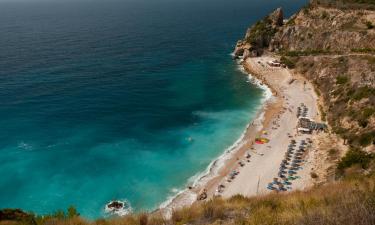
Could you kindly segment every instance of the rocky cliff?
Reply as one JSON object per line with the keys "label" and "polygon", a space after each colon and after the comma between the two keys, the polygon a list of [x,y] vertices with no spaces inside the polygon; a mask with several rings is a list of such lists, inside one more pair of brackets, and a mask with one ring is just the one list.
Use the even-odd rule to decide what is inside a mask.
{"label": "rocky cliff", "polygon": [[262,20],[259,21],[254,25],[247,30],[244,40],[238,40],[234,53],[235,58],[243,58],[259,56],[263,54],[263,50],[269,46],[271,41],[275,34],[280,28],[283,24],[283,12],[281,8],[279,8]]}
{"label": "rocky cliff", "polygon": [[332,127],[333,131],[339,134],[353,147],[363,147],[370,151],[375,151],[374,145],[375,137],[375,13],[375,2],[371,0],[358,1],[354,0],[339,1],[329,0],[320,1],[314,0],[286,21],[282,19],[283,14],[280,8],[260,22],[249,28],[244,39],[238,42],[235,51],[235,56],[241,58],[254,57],[263,54],[274,54],[280,57],[281,61],[296,72],[301,74],[313,82],[318,93],[322,99],[321,107],[324,117]]}

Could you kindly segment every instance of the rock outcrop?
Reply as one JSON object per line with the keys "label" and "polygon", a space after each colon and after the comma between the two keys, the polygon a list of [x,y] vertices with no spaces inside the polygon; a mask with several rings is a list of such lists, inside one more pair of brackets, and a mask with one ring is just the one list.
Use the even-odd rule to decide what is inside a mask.
{"label": "rock outcrop", "polygon": [[350,51],[354,49],[375,48],[375,29],[368,29],[375,19],[374,14],[370,11],[357,10],[345,11],[335,8],[316,7],[311,6],[302,10],[290,19],[287,24],[274,35],[270,44],[269,50],[274,51],[305,51],[314,50],[335,51],[339,52]]}
{"label": "rock outcrop", "polygon": [[284,17],[282,8],[279,8],[274,11],[274,12],[269,15],[270,20],[272,21],[272,25],[275,27],[282,26],[283,24]]}
{"label": "rock outcrop", "polygon": [[283,10],[280,8],[278,8],[268,16],[262,20],[258,22],[247,30],[246,34],[244,39],[237,42],[234,52],[234,58],[241,58],[245,59],[248,57],[254,57],[262,55],[264,48],[268,47],[273,37],[278,30],[283,24],[284,17],[283,16]]}

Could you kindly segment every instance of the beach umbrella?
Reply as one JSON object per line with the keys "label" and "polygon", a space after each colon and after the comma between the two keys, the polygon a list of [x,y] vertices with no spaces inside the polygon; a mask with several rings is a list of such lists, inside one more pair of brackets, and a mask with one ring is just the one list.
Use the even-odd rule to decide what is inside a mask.
{"label": "beach umbrella", "polygon": [[288,181],[284,181],[283,184],[286,185],[291,185],[292,183]]}
{"label": "beach umbrella", "polygon": [[276,188],[274,187],[267,186],[267,189],[272,190],[276,190]]}

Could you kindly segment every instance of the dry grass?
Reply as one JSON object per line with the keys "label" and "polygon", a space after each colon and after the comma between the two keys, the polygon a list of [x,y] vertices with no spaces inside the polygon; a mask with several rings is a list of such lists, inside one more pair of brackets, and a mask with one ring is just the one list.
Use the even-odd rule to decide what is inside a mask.
{"label": "dry grass", "polygon": [[371,176],[367,178],[349,179],[345,181],[314,188],[304,192],[296,192],[288,194],[271,194],[266,196],[250,198],[245,198],[241,196],[236,196],[226,201],[219,199],[214,199],[202,204],[197,204],[189,208],[176,212],[170,224],[259,224],[345,224],[361,224],[366,225],[375,224],[375,177]]}
{"label": "dry grass", "polygon": [[[242,224],[246,225],[275,224],[297,225],[301,224],[312,225],[343,225],[347,224],[366,225],[371,225],[375,224],[375,174],[365,176],[349,171],[348,175],[344,180],[322,186],[317,187],[304,191],[300,191],[284,194],[271,194],[263,196],[248,198],[238,195],[226,200],[219,198],[215,198],[203,203],[195,203],[190,207],[179,210],[175,212],[170,220],[165,220],[161,215],[144,213],[121,218],[101,219],[94,221],[87,221],[79,217],[61,219],[51,218],[35,222],[34,225],[165,225],[178,225],[189,224],[193,225],[214,224]],[[2,221],[0,225],[13,224],[34,224],[23,222],[10,222]]]}

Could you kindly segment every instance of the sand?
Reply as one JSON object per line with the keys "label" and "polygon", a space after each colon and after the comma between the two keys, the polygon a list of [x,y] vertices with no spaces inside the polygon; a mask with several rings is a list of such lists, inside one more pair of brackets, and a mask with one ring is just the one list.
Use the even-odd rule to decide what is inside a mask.
{"label": "sand", "polygon": [[[287,147],[291,139],[295,139],[298,143],[302,140],[308,138],[314,139],[314,135],[304,134],[297,134],[297,108],[303,102],[308,108],[308,117],[317,121],[320,117],[317,103],[318,99],[311,84],[302,77],[291,73],[291,71],[285,68],[271,67],[267,65],[267,61],[274,60],[270,55],[256,58],[249,58],[242,63],[246,71],[268,86],[272,90],[273,96],[270,100],[268,100],[259,114],[259,118],[251,123],[245,132],[241,141],[236,145],[224,156],[211,165],[205,176],[203,176],[189,189],[183,191],[172,200],[161,207],[161,211],[166,217],[170,216],[173,210],[188,206],[195,202],[199,193],[206,190],[209,199],[215,195],[219,195],[226,198],[239,194],[246,196],[260,195],[269,193],[272,191],[267,189],[267,184],[273,181],[273,178],[277,176],[281,162],[284,158]],[[314,151],[309,149],[303,157],[302,169],[297,172],[298,179],[293,181],[290,190],[303,189],[312,185],[312,179],[310,174],[314,166]],[[270,142],[262,145],[254,143],[255,138],[260,136],[267,138]],[[234,169],[240,173],[234,179],[228,182],[228,176]],[[216,192],[219,185],[225,185],[221,193]],[[249,152],[251,156],[249,160],[245,157]],[[243,166],[239,166],[239,161],[245,162]],[[263,133],[265,130],[267,134]]]}
{"label": "sand", "polygon": [[[291,139],[295,139],[298,143],[302,140],[306,140],[306,138],[312,138],[312,135],[306,134],[297,134],[297,108],[302,103],[306,105],[309,110],[308,117],[318,121],[320,117],[317,104],[317,97],[311,84],[306,80],[299,76],[294,75],[287,69],[269,67],[266,62],[274,59],[270,57],[262,57],[260,58],[251,58],[247,59],[244,65],[248,71],[255,74],[274,90],[277,99],[282,102],[282,112],[273,116],[270,124],[264,124],[264,129],[269,135],[262,135],[271,141],[263,145],[254,144],[253,148],[253,153],[250,161],[243,167],[239,169],[240,174],[230,183],[225,184],[226,188],[222,194],[225,197],[230,197],[237,194],[241,194],[245,196],[251,196],[265,194],[271,192],[267,188],[267,184],[273,181],[273,178],[277,177],[281,161],[282,161]],[[301,178],[292,181],[291,190],[304,189],[312,184],[310,174],[312,166],[312,152],[307,151],[302,164],[303,169],[298,171],[297,176]],[[295,80],[290,84],[291,79]]]}

